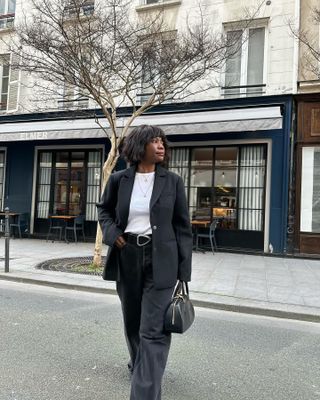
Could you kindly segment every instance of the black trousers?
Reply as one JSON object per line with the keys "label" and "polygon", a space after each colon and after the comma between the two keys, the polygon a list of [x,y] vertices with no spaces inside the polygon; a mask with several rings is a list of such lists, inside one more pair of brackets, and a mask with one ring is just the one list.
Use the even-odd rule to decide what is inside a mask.
{"label": "black trousers", "polygon": [[161,400],[161,383],[167,360],[171,341],[171,335],[164,332],[164,314],[170,302],[174,287],[158,290],[154,288],[152,273],[152,248],[151,243],[141,247],[129,242],[121,249],[120,260],[120,280],[117,284],[117,291],[121,301],[126,339],[133,368],[130,400]]}

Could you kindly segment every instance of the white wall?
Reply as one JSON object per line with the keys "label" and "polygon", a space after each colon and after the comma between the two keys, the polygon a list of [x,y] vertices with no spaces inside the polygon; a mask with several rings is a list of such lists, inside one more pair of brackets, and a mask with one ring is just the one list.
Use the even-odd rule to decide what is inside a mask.
{"label": "white wall", "polygon": [[[265,95],[294,93],[296,91],[294,78],[296,74],[294,63],[294,40],[288,30],[288,19],[294,17],[296,0],[272,0],[269,6],[264,3],[257,17],[267,20],[266,53],[265,68],[266,72],[265,81],[267,85]],[[243,7],[254,7],[262,0],[203,0],[202,4],[204,13],[214,32],[222,32],[223,24],[241,20],[244,14]],[[198,5],[198,0],[183,0],[179,1],[169,0],[173,2],[173,6],[165,8],[171,28],[180,30],[184,28],[187,16],[190,22],[197,19]],[[32,78],[24,75],[20,95],[21,106],[18,112],[29,112],[37,107],[33,101],[31,97],[38,96],[32,88]],[[213,74],[210,80],[216,87],[188,98],[190,101],[219,99],[221,94],[219,85],[222,79],[222,74]],[[141,15],[142,0],[136,0],[132,3],[134,14]],[[22,16],[22,0],[17,0],[16,16],[17,22]],[[47,107],[51,109],[55,107],[55,100]],[[23,0],[23,8],[28,7],[27,0]],[[156,6],[143,7],[152,11]],[[0,40],[5,33],[0,31]],[[193,87],[197,90],[201,82]],[[202,82],[202,86],[206,86],[206,82]]]}

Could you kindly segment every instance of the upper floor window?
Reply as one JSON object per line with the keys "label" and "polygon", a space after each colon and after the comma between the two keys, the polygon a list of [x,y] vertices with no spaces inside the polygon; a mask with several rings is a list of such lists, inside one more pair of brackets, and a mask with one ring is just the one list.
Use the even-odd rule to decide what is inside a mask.
{"label": "upper floor window", "polygon": [[78,15],[81,16],[88,16],[93,14],[94,10],[94,0],[90,0],[78,2],[73,0],[69,2],[67,6],[65,8],[66,14],[67,12],[68,17],[74,17]]}
{"label": "upper floor window", "polygon": [[0,0],[0,15],[5,14],[13,14],[15,13],[16,1],[17,0]]}
{"label": "upper floor window", "polygon": [[5,29],[13,27],[13,25],[15,13],[16,0],[0,0],[0,29]]}
{"label": "upper floor window", "polygon": [[174,31],[167,31],[169,32],[164,32],[150,39],[150,43],[146,43],[143,53],[142,71],[141,78],[141,85],[140,90],[137,94],[137,99],[138,103],[142,104],[148,100],[153,94],[159,99],[161,99],[161,103],[167,103],[172,101],[172,93],[166,92],[165,75],[165,60],[170,59],[175,56],[174,55],[176,32]]}
{"label": "upper floor window", "polygon": [[69,84],[66,81],[63,88],[62,98],[58,100],[58,107],[61,109],[80,109],[87,108],[89,104],[89,100],[85,93],[80,90],[77,86]]}
{"label": "upper floor window", "polygon": [[0,54],[0,111],[15,111],[18,106],[18,100],[20,81],[20,70],[18,69],[19,57],[14,54]]}
{"label": "upper floor window", "polygon": [[8,99],[9,83],[10,65],[9,67],[10,57],[9,55],[3,55],[0,60],[1,64],[0,65],[0,101],[0,110],[7,110]]}
{"label": "upper floor window", "polygon": [[223,93],[225,97],[238,96],[245,95],[243,96],[261,95],[265,90],[265,39],[266,31],[265,27],[257,27],[251,28],[227,31],[227,39],[230,44],[229,52],[229,56],[226,61],[225,75],[224,78]]}

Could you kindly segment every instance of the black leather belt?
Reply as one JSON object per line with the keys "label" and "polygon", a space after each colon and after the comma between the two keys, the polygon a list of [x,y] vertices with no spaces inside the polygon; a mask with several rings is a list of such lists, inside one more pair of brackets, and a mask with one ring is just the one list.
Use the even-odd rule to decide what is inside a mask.
{"label": "black leather belt", "polygon": [[152,235],[139,234],[125,233],[124,236],[125,239],[128,243],[136,245],[140,247],[144,246],[152,242]]}

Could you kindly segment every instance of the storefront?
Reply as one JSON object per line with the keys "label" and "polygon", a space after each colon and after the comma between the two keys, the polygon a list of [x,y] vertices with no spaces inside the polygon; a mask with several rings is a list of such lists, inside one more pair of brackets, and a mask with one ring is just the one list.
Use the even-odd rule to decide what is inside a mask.
{"label": "storefront", "polygon": [[296,222],[295,243],[295,251],[307,254],[320,254],[320,95],[312,94],[314,95],[301,95],[296,97],[297,105],[297,135],[296,158],[296,207],[295,218]]}
{"label": "storefront", "polygon": [[268,142],[252,143],[246,143],[233,141],[233,144],[225,144],[173,149],[172,160],[170,164],[170,168],[177,171],[183,176],[188,197],[190,215],[193,221],[211,221],[215,218],[218,222],[216,235],[219,247],[226,248],[260,250],[264,249],[264,242],[266,218],[266,191],[268,168],[267,162]]}
{"label": "storefront", "polygon": [[33,231],[38,232],[46,230],[47,222],[49,215],[86,215],[87,226],[93,222],[96,226],[97,216],[96,203],[99,199],[100,193],[102,157],[104,152],[103,146],[95,146],[89,145],[85,147],[72,145],[70,146],[54,146],[53,148],[43,147],[36,147],[35,155],[37,166],[37,174],[34,204],[34,219]]}
{"label": "storefront", "polygon": [[[159,125],[164,129],[172,146],[169,168],[183,177],[191,218],[198,221],[218,219],[217,238],[219,248],[246,251],[282,253],[286,251],[289,157],[291,110],[291,96],[274,96],[165,105],[155,108],[135,121],[134,126],[145,123]],[[87,236],[94,237],[97,216],[95,205],[100,196],[101,168],[109,149],[109,142],[90,114],[86,117],[71,118],[62,112],[48,117],[27,115],[6,117],[0,123],[0,179],[2,172],[3,196],[4,205],[20,212],[30,212],[30,232],[37,236],[45,235],[48,229],[48,219],[50,215],[85,215]],[[118,127],[124,124],[129,110],[122,109]]]}
{"label": "storefront", "polygon": [[51,118],[38,115],[30,115],[3,117],[0,126],[0,176],[1,210],[8,206],[12,212],[29,214],[29,231],[36,237],[45,237],[49,228],[49,215],[85,215],[85,228],[87,236],[93,238],[95,234],[97,221],[96,204],[100,197],[101,175],[103,162],[110,148],[109,143],[104,134],[96,126],[92,118],[72,120],[62,113]]}

